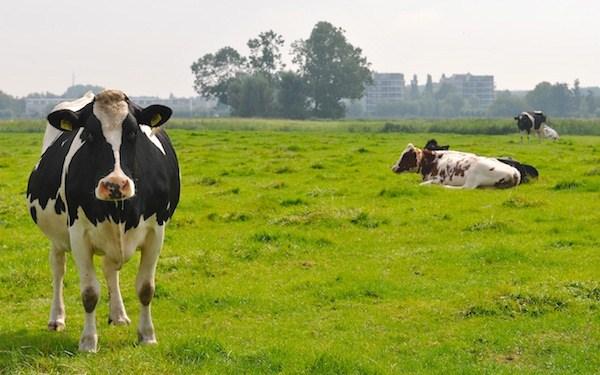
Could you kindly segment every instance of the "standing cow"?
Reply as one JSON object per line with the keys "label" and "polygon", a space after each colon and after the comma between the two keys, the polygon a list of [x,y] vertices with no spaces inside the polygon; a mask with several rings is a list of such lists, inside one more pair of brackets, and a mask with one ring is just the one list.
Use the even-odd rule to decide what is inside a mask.
{"label": "standing cow", "polygon": [[396,173],[409,172],[416,172],[422,175],[423,185],[430,184],[440,184],[446,187],[463,188],[492,187],[506,188],[518,185],[521,179],[521,175],[517,169],[494,158],[483,157],[474,154],[454,151],[432,151],[425,149],[421,149],[409,144],[391,170]]}
{"label": "standing cow", "polygon": [[79,272],[81,296],[85,312],[85,322],[79,345],[80,351],[97,352],[97,340],[95,310],[101,293],[93,262],[93,255],[103,255],[103,269],[109,291],[109,323],[120,325],[130,323],[123,304],[119,286],[119,271],[139,247],[141,256],[136,282],[136,289],[141,306],[137,337],[141,343],[152,344],[156,342],[150,307],[155,288],[155,270],[164,237],[166,223],[173,214],[179,201],[180,183],[178,162],[169,138],[160,127],[170,118],[172,111],[167,107],[155,104],[142,109],[119,90],[106,90],[95,96],[89,93],[77,101],[61,103],[49,114],[41,158],[29,178],[27,195],[31,217],[51,242],[50,261],[53,272],[53,299],[48,326],[50,330],[62,330],[65,326],[65,310],[63,298],[63,279],[66,268],[65,253],[70,250]]}
{"label": "standing cow", "polygon": [[517,125],[521,135],[521,142],[523,142],[523,133],[526,132],[528,141],[529,142],[532,129],[537,135],[540,140],[542,136],[542,126],[547,122],[547,118],[542,111],[531,111],[527,112],[523,112],[513,118],[517,121]]}

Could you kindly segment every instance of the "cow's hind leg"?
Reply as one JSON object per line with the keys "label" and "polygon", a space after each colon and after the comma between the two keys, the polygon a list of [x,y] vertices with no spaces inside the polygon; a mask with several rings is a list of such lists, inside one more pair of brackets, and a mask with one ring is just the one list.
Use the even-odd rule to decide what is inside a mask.
{"label": "cow's hind leg", "polygon": [[96,326],[95,311],[100,295],[100,287],[96,275],[93,262],[93,254],[92,249],[88,247],[83,239],[75,239],[71,235],[71,241],[73,256],[79,271],[81,296],[85,312],[85,318],[84,327],[79,344],[79,350],[85,352],[96,352],[98,339],[97,335]]}
{"label": "cow's hind leg", "polygon": [[164,226],[158,226],[155,231],[150,232],[144,244],[141,249],[141,256],[139,268],[136,281],[136,289],[140,303],[140,318],[138,328],[138,339],[141,344],[157,344],[151,316],[151,309],[150,305],[155,292],[155,272],[159,254],[163,243],[164,233]]}
{"label": "cow's hind leg", "polygon": [[63,282],[66,269],[66,262],[65,251],[59,248],[53,243],[49,253],[49,260],[51,265],[53,276],[53,298],[48,325],[48,329],[52,331],[62,331],[65,327],[65,309],[63,293]]}
{"label": "cow's hind leg", "polygon": [[131,322],[127,315],[122,299],[119,282],[119,265],[117,264],[109,258],[105,256],[103,262],[103,270],[107,283],[109,294],[109,314],[108,323],[115,325],[127,325]]}

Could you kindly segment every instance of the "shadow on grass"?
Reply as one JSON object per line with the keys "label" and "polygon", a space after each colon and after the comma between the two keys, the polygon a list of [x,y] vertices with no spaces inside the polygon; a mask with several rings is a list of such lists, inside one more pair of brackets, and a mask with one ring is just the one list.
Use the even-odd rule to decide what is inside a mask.
{"label": "shadow on grass", "polygon": [[64,333],[33,331],[23,329],[19,330],[0,333],[0,373],[16,371],[20,369],[31,369],[37,367],[34,365],[43,358],[48,358],[71,357],[78,353],[78,341]]}

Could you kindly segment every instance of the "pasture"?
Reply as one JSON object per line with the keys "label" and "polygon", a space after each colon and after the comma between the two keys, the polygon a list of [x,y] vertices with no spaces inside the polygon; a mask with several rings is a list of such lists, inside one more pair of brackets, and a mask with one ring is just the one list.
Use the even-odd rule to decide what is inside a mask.
{"label": "pasture", "polygon": [[[348,131],[340,127],[279,131],[258,125],[246,130],[193,127],[169,130],[182,167],[182,200],[169,227],[157,272],[157,290],[152,305],[158,347],[136,346],[137,300],[134,288],[137,256],[121,272],[122,293],[132,324],[124,328],[107,325],[107,288],[102,277],[102,295],[98,308],[99,353],[91,355],[76,352],[83,319],[76,269],[69,258],[65,289],[68,328],[61,333],[46,331],[51,298],[51,276],[48,261],[48,242],[29,217],[24,195],[28,176],[39,156],[42,132],[0,132],[0,373],[122,373],[169,374],[173,373],[256,374],[282,373],[331,374],[459,373],[595,373],[600,367],[600,136],[566,136],[559,142],[520,144],[517,135],[475,135]],[[536,167],[540,173],[539,181],[507,190],[448,190],[438,186],[420,187],[418,174],[394,175],[389,169],[409,141],[420,147],[432,136],[455,149],[493,156],[509,156]]]}

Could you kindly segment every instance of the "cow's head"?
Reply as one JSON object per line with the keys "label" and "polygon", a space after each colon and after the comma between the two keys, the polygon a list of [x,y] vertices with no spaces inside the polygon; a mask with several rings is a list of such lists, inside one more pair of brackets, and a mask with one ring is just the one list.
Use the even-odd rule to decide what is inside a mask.
{"label": "cow's head", "polygon": [[118,201],[128,199],[135,196],[136,164],[136,143],[143,137],[147,137],[141,130],[140,125],[147,125],[151,127],[157,127],[165,123],[171,116],[172,110],[166,106],[158,105],[152,105],[146,108],[142,108],[131,102],[123,92],[115,90],[105,90],[97,95],[92,102],[76,112],[65,109],[55,111],[49,114],[47,118],[49,123],[54,127],[63,131],[81,131],[80,136],[83,143],[81,147],[77,152],[85,155],[89,163],[90,178],[94,179],[94,192],[97,199],[105,201]]}
{"label": "cow's head", "polygon": [[422,156],[422,151],[418,148],[409,143],[406,149],[404,150],[399,159],[393,167],[392,165],[392,171],[396,173],[400,173],[408,171],[415,172],[419,170],[420,163]]}

